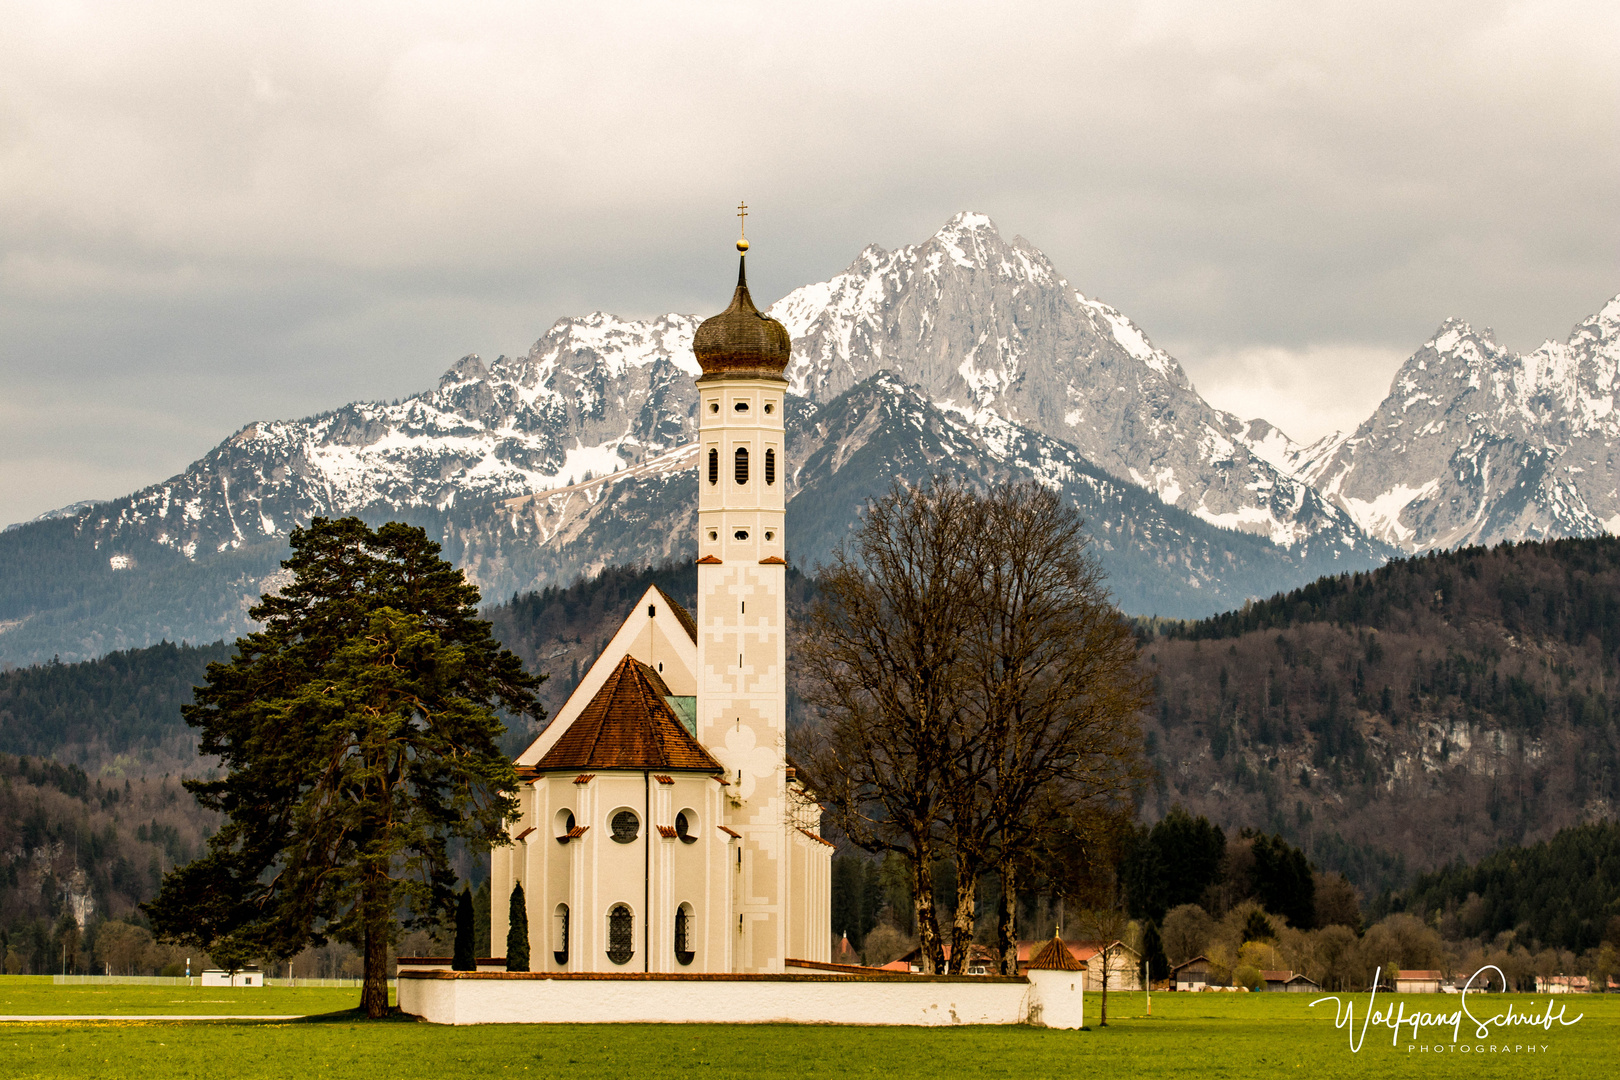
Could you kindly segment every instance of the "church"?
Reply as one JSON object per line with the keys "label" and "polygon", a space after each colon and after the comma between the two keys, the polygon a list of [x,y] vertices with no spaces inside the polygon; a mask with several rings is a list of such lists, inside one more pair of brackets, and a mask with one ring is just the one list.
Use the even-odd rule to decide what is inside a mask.
{"label": "church", "polygon": [[648,590],[540,737],[517,758],[521,817],[508,825],[512,844],[491,851],[492,941],[499,950],[507,939],[510,893],[521,883],[528,916],[531,971],[590,973],[781,973],[789,959],[827,963],[831,952],[831,845],[819,836],[820,809],[786,758],[785,468],[784,413],[791,342],[785,326],[756,309],[746,285],[747,239],[739,239],[740,271],[730,307],[699,325],[693,346],[699,365],[698,599],[694,615],[655,587]]}

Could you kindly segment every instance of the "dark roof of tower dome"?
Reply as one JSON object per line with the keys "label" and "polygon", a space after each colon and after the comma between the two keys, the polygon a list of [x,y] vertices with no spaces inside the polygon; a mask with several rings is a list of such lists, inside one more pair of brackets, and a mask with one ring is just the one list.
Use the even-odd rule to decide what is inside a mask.
{"label": "dark roof of tower dome", "polygon": [[746,282],[746,255],[740,261],[738,282],[730,306],[722,313],[704,321],[695,332],[693,350],[705,376],[729,374],[780,377],[789,360],[791,348],[790,334],[782,323],[759,311],[751,299]]}
{"label": "dark roof of tower dome", "polygon": [[586,706],[534,768],[538,771],[638,770],[724,772],[724,767],[688,732],[666,700],[671,690],[654,669],[626,655]]}

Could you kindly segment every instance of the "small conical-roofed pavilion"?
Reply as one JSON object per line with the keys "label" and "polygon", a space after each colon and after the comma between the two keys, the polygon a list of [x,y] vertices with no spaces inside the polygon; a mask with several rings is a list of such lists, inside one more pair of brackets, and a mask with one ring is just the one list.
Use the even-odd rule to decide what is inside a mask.
{"label": "small conical-roofed pavilion", "polygon": [[1076,958],[1066,944],[1055,933],[1053,938],[1049,941],[1029,960],[1026,970],[1080,971],[1085,970],[1088,966]]}

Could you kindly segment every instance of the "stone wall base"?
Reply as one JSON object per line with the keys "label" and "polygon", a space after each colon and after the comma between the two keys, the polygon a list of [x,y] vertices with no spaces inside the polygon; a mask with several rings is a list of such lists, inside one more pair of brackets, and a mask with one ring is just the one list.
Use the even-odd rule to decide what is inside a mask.
{"label": "stone wall base", "polygon": [[779,1023],[932,1026],[975,1024],[1034,1024],[1050,1027],[1079,1027],[1083,1021],[1083,989],[1069,972],[1031,972],[1028,978],[810,974],[788,975],[639,975],[402,971],[397,984],[400,1010],[434,1023],[457,1025],[500,1023]]}

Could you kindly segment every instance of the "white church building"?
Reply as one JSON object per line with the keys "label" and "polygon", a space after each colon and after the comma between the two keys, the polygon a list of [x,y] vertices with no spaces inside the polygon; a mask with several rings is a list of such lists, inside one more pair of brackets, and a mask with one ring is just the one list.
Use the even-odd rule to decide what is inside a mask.
{"label": "white church building", "polygon": [[786,759],[785,469],[783,420],[790,341],[786,327],[757,310],[746,287],[745,257],[730,308],[700,325],[693,344],[700,367],[698,595],[695,617],[655,587],[650,588],[540,737],[517,758],[522,818],[508,826],[513,844],[492,851],[492,946],[501,951],[507,941],[510,893],[521,882],[527,908],[532,971],[566,973],[781,973],[788,960],[831,960],[831,845],[818,835],[820,811]]}

